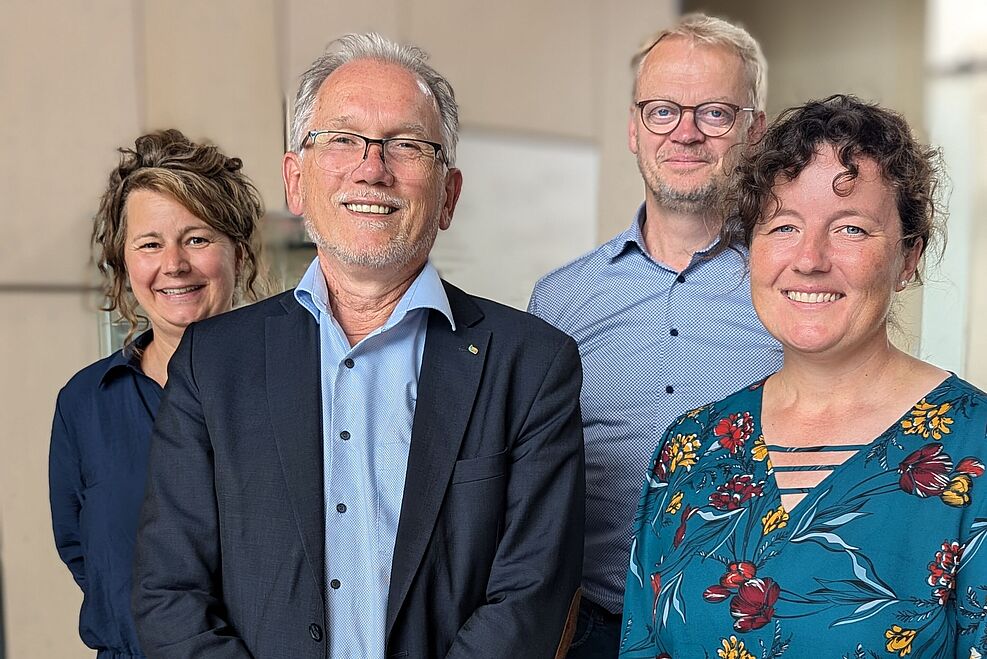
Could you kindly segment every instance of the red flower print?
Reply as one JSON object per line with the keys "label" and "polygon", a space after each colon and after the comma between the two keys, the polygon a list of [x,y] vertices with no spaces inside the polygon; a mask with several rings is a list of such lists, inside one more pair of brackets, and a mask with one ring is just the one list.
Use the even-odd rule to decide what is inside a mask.
{"label": "red flower print", "polygon": [[733,594],[730,588],[715,584],[708,587],[703,593],[704,600],[710,603],[718,603],[726,600]]}
{"label": "red flower print", "polygon": [[956,473],[965,474],[972,477],[980,477],[985,471],[985,466],[981,461],[973,457],[966,457],[959,462],[955,469]]}
{"label": "red flower print", "polygon": [[945,541],[942,545],[942,549],[936,552],[935,560],[929,563],[928,567],[930,574],[927,581],[929,585],[933,587],[933,595],[940,605],[945,605],[952,595],[955,589],[955,577],[964,548],[957,542]]}
{"label": "red flower print", "polygon": [[756,576],[756,566],[750,562],[744,561],[728,563],[727,571],[719,580],[720,585],[732,590],[736,590],[742,584]]}
{"label": "red flower print", "polygon": [[905,492],[921,497],[938,496],[945,491],[949,483],[949,475],[954,465],[949,455],[945,453],[941,444],[926,444],[906,457],[899,465],[898,471],[900,475],[899,485]]}
{"label": "red flower print", "polygon": [[753,418],[748,411],[741,414],[732,414],[718,421],[714,429],[714,433],[719,439],[719,444],[724,448],[735,454],[741,449],[746,441],[752,434],[754,427]]}
{"label": "red flower print", "polygon": [[774,613],[774,606],[780,594],[780,587],[770,578],[761,579],[755,578],[749,580],[740,586],[737,594],[731,601],[730,607],[731,615],[735,618],[734,629],[740,632],[746,632],[758,629],[766,625],[771,619]]}
{"label": "red flower print", "polygon": [[718,487],[709,497],[709,503],[715,508],[722,511],[727,511],[739,509],[745,503],[754,497],[762,495],[763,481],[754,482],[752,474],[735,475],[724,484]]}
{"label": "red flower print", "polygon": [[653,466],[652,473],[655,479],[660,482],[667,482],[668,478],[671,459],[671,446],[670,442],[666,442],[661,451]]}
{"label": "red flower print", "polygon": [[661,574],[656,572],[651,575],[650,579],[654,594],[657,596],[660,589],[661,579]]}
{"label": "red flower print", "polygon": [[698,510],[687,504],[686,504],[683,509],[680,523],[673,537],[673,547],[678,549],[678,547],[684,539],[686,528],[686,523],[691,516]]}

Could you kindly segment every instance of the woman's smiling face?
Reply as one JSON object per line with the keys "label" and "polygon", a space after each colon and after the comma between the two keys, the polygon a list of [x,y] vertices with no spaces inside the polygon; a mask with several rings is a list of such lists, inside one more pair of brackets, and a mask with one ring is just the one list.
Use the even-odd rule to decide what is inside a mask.
{"label": "woman's smiling face", "polygon": [[156,334],[180,338],[185,328],[191,323],[231,309],[235,287],[237,263],[235,247],[230,239],[193,214],[170,195],[141,189],[131,193],[126,200],[126,222],[125,265],[134,296],[147,315]]}
{"label": "woman's smiling face", "polygon": [[755,229],[750,248],[751,289],[755,309],[768,331],[784,345],[787,352],[841,356],[865,353],[887,342],[887,317],[894,292],[903,288],[902,281],[912,278],[920,255],[921,241],[907,249],[903,248],[901,223],[893,191],[872,159],[862,156],[857,159],[859,176],[838,186],[841,194],[834,192],[833,183],[845,170],[833,146],[825,143],[796,179],[779,183],[773,190],[779,202],[778,213],[762,221]]}

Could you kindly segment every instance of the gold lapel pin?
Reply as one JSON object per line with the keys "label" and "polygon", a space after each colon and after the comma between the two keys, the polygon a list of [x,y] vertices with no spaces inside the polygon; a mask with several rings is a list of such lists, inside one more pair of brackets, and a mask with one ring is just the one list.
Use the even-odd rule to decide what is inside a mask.
{"label": "gold lapel pin", "polygon": [[477,347],[475,345],[471,344],[470,344],[468,348],[468,351],[474,355],[477,355],[479,351]]}

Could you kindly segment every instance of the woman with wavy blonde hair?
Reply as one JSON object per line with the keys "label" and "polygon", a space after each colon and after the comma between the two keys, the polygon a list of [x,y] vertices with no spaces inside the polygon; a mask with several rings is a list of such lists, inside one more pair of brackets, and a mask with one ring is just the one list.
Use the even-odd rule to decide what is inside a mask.
{"label": "woman with wavy blonde hair", "polygon": [[[261,291],[257,229],[264,209],[258,191],[241,170],[241,159],[225,156],[216,146],[193,143],[175,129],[140,136],[132,149],[122,148],[119,165],[112,171],[94,221],[92,239],[98,266],[105,279],[106,311],[116,311],[130,325],[125,348],[79,371],[59,393],[53,424],[49,462],[50,500],[56,549],[85,595],[80,617],[81,639],[101,657],[142,657],[130,612],[130,583],[138,515],[144,491],[146,464],[151,430],[166,380],[168,363],[189,324],[229,310],[240,300],[255,301]],[[144,324],[148,328],[133,338]]]}

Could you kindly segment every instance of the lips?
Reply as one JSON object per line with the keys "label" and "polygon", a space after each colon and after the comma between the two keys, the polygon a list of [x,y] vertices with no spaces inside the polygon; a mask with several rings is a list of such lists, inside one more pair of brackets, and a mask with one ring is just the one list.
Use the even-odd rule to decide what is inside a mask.
{"label": "lips", "polygon": [[844,294],[836,292],[810,292],[790,290],[782,291],[788,299],[798,303],[816,304],[834,302],[846,296]]}

